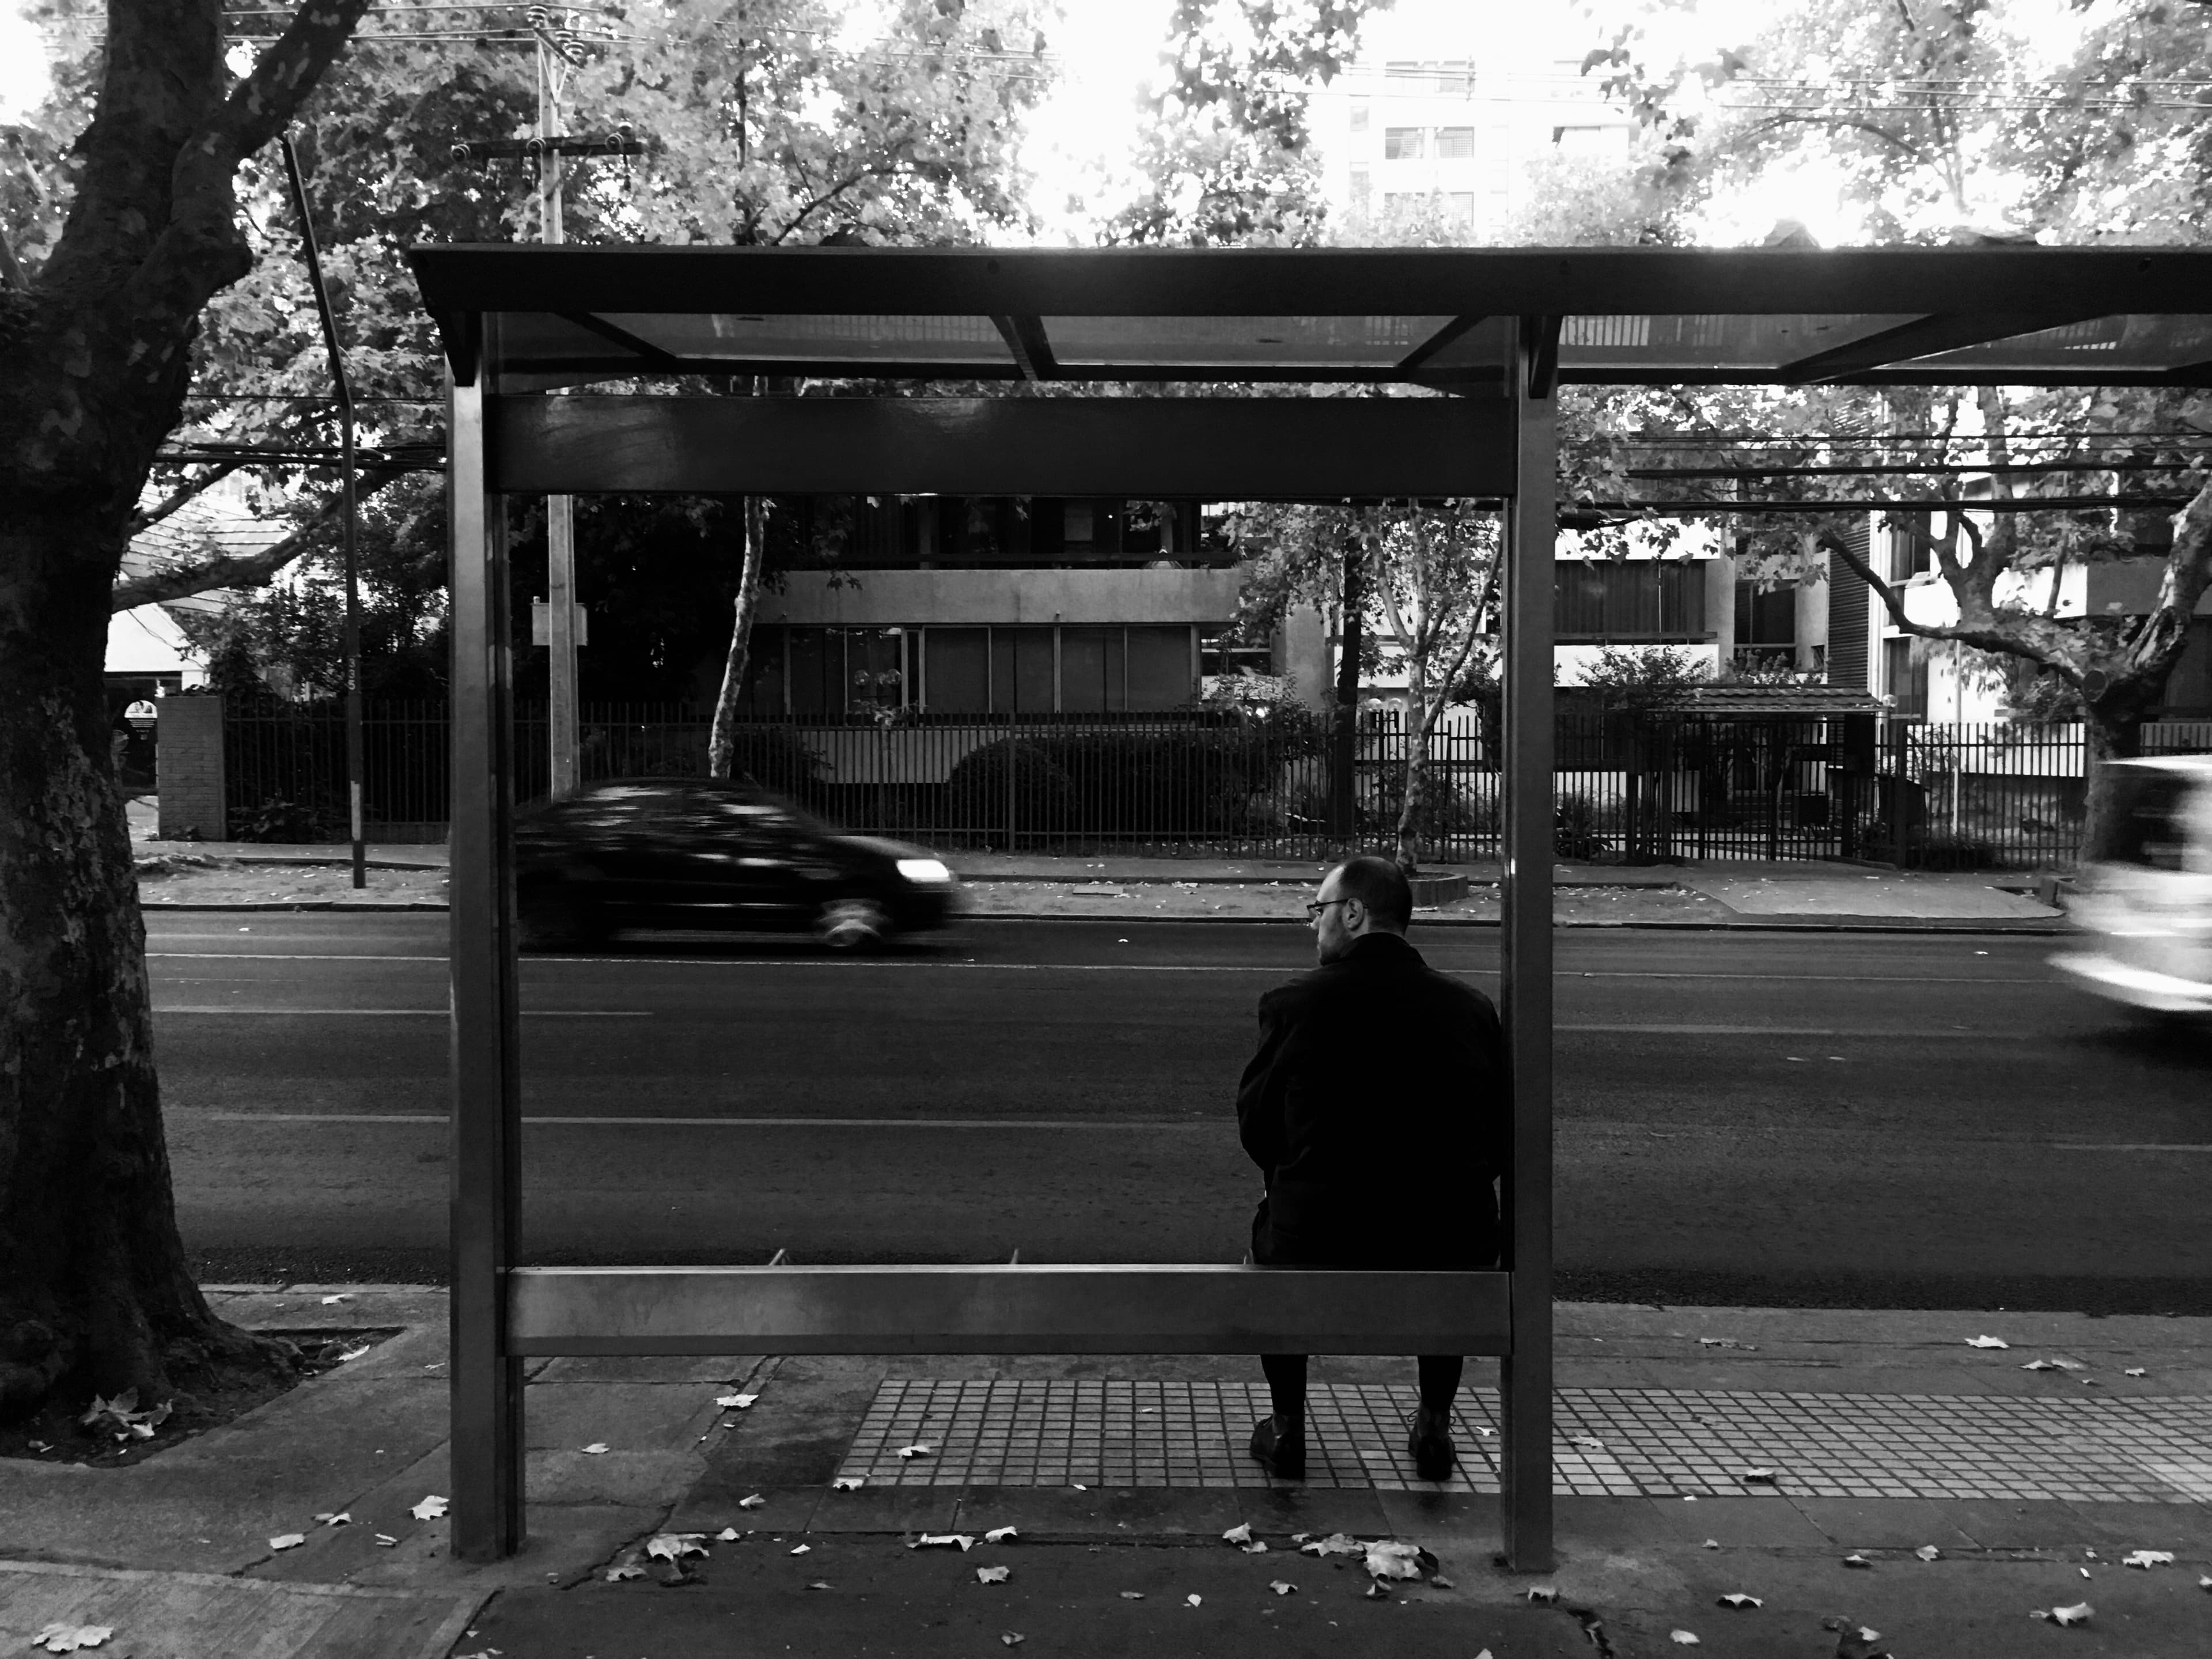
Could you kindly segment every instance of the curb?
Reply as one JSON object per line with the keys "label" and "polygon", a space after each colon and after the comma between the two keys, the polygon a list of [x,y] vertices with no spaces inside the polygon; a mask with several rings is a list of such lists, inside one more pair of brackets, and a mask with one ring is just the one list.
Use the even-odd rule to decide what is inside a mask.
{"label": "curb", "polygon": [[[2072,930],[2063,924],[2027,919],[1836,917],[1828,919],[1702,921],[1559,920],[1555,929],[1707,932],[1832,933],[1883,934],[1947,933],[2066,938]],[[142,902],[142,913],[260,914],[301,912],[448,912],[449,905],[434,902],[358,902],[331,900],[223,903]],[[1181,924],[1305,927],[1290,918],[1209,915],[1119,917],[1049,913],[994,912],[965,914],[956,925],[981,921],[1077,921],[1137,925]],[[1417,926],[1493,930],[1503,925],[1498,918],[1416,916]]]}

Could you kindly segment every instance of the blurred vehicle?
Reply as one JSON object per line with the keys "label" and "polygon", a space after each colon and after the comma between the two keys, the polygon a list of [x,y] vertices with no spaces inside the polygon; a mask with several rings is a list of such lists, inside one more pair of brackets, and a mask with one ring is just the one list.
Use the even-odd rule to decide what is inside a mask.
{"label": "blurred vehicle", "polygon": [[2067,980],[2100,996],[2134,1008],[2161,1015],[2200,1015],[2212,1011],[2212,755],[2111,763],[2116,799],[2104,844],[2085,848],[2069,914],[2089,948],[2055,955],[2051,963]]}
{"label": "blurred vehicle", "polygon": [[518,812],[515,830],[518,917],[524,945],[530,948],[599,943],[627,927],[809,931],[830,949],[869,949],[896,934],[944,927],[956,910],[958,884],[943,861],[923,848],[837,831],[785,799],[747,783],[655,778],[610,781]]}

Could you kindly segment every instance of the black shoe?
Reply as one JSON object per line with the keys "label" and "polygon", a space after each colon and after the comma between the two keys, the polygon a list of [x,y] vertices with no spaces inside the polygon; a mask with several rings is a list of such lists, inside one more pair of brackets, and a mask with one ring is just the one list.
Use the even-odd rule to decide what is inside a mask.
{"label": "black shoe", "polygon": [[1418,1477],[1423,1480],[1441,1482],[1450,1479],[1455,1469],[1455,1449],[1449,1432],[1449,1415],[1447,1412],[1432,1414],[1425,1409],[1417,1413],[1409,1432],[1407,1449],[1413,1461]]}
{"label": "black shoe", "polygon": [[1305,1476],[1305,1450],[1302,1428],[1286,1434],[1279,1430],[1277,1419],[1271,1415],[1256,1424],[1249,1446],[1251,1455],[1275,1479],[1302,1480]]}

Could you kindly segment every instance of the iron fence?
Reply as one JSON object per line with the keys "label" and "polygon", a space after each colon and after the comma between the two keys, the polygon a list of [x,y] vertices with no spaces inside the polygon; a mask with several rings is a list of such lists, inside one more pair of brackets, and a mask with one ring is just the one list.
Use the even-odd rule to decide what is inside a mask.
{"label": "iron fence", "polygon": [[[830,725],[744,723],[736,732],[735,769],[853,830],[958,848],[1316,857],[1349,844],[1387,849],[1398,839],[1412,733],[1401,711],[1363,713],[1353,737],[1349,787],[1340,793],[1330,724],[1316,714],[1194,710],[1169,714],[935,718]],[[1589,861],[1865,859],[1920,867],[2034,868],[2070,865],[2081,820],[2086,747],[2081,726],[1881,722],[1871,715],[1790,717],[1678,714],[1640,720],[1563,711],[1557,732],[1558,853]],[[270,704],[225,711],[228,811],[234,838],[330,842],[345,835],[343,716],[339,704]],[[447,814],[447,725],[444,704],[378,703],[365,711],[364,815],[371,840],[439,839]],[[1475,710],[1458,710],[1434,727],[1411,820],[1421,858],[1449,863],[1498,856],[1501,775],[1497,737]],[[710,716],[690,704],[590,705],[580,720],[580,774],[586,783],[619,776],[706,775]],[[516,716],[517,785],[526,803],[548,791],[546,710],[526,705]],[[2212,750],[2212,721],[2146,726],[2147,753]]]}

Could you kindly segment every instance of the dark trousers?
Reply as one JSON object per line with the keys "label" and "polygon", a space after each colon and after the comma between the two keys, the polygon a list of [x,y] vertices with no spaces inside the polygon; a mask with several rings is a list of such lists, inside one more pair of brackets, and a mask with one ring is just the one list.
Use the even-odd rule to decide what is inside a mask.
{"label": "dark trousers", "polygon": [[[1302,1424],[1306,1398],[1308,1356],[1302,1354],[1268,1354],[1259,1357],[1270,1391],[1272,1413],[1286,1426]],[[1425,1355],[1418,1358],[1419,1395],[1422,1410],[1434,1413],[1449,1413],[1454,1402],[1463,1370],[1463,1357]]]}

